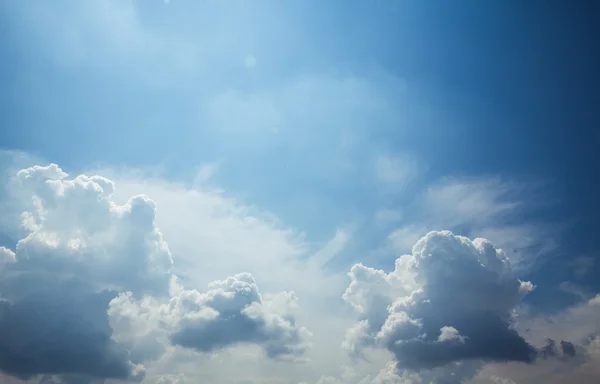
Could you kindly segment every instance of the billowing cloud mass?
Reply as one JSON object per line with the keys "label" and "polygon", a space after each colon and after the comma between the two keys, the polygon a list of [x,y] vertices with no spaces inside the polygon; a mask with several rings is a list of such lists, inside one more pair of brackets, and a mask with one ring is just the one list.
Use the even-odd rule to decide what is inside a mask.
{"label": "billowing cloud mass", "polygon": [[[515,316],[522,299],[535,288],[531,282],[519,280],[503,252],[486,240],[457,236],[448,231],[429,232],[415,243],[410,254],[399,257],[391,273],[358,264],[351,266],[349,286],[339,280],[346,270],[331,271],[331,275],[316,274],[310,269],[299,269],[300,261],[278,263],[271,273],[284,272],[284,278],[270,278],[266,261],[245,273],[252,259],[249,255],[243,271],[213,273],[208,264],[224,253],[193,236],[183,249],[198,251],[179,266],[158,225],[157,205],[149,196],[133,194],[131,186],[119,179],[126,193],[118,192],[114,182],[101,176],[83,175],[72,178],[54,164],[27,168],[14,174],[16,194],[27,197],[20,224],[25,235],[14,245],[0,246],[0,382],[13,383],[112,384],[127,381],[180,384],[191,381],[250,383],[287,381],[326,384],[445,384],[513,381],[531,383],[533,377],[567,377],[575,375],[589,381],[596,373],[598,297],[592,298],[552,319]],[[334,238],[305,264],[321,266],[350,236],[339,231]],[[172,214],[165,222],[174,236],[172,224],[182,214]],[[174,191],[162,200],[161,207],[178,196]],[[346,304],[350,304],[360,314],[357,322]],[[207,271],[200,280],[193,277],[205,266]],[[144,186],[148,190],[157,193],[161,188]],[[308,320],[314,336],[303,326]],[[212,221],[202,221],[200,232]],[[323,318],[335,323],[325,328]],[[226,236],[213,240],[222,243]]]}
{"label": "billowing cloud mass", "polygon": [[343,297],[360,313],[360,320],[348,333],[344,345],[352,354],[361,355],[366,347],[384,347],[394,354],[398,368],[416,371],[435,368],[470,360],[532,362],[536,356],[536,349],[525,341],[511,326],[513,310],[523,297],[534,288],[531,283],[518,280],[511,272],[508,262],[503,252],[484,239],[473,240],[455,235],[448,231],[429,233],[416,243],[411,254],[397,258],[395,269],[389,273],[359,264],[353,266],[350,272],[351,282]]}
{"label": "billowing cloud mass", "polygon": [[103,177],[82,175],[72,179],[55,164],[36,166],[18,171],[17,178],[22,193],[31,196],[30,209],[22,213],[22,224],[28,235],[19,241],[14,252],[6,247],[0,249],[0,370],[22,379],[38,375],[49,379],[58,374],[65,380],[75,376],[79,382],[94,378],[143,379],[146,369],[144,363],[160,356],[169,343],[202,352],[208,352],[238,343],[259,343],[270,357],[300,357],[306,348],[308,331],[297,326],[288,309],[296,304],[295,294],[285,292],[263,298],[252,275],[243,273],[210,284],[206,293],[184,288],[171,273],[173,257],[155,222],[156,208],[154,202],[145,195],[133,196],[122,205],[113,201],[114,183]]}
{"label": "billowing cloud mass", "polygon": [[147,299],[137,303],[131,293],[124,293],[110,303],[109,313],[115,321],[113,328],[119,330],[118,334],[125,338],[133,339],[131,344],[141,343],[145,352],[155,349],[150,341],[159,339],[160,335],[155,333],[157,328],[148,328],[148,324],[162,324],[167,337],[171,343],[205,353],[213,352],[223,348],[237,344],[251,343],[261,346],[269,357],[287,359],[301,358],[308,345],[307,340],[311,334],[304,328],[297,327],[294,318],[289,311],[296,303],[296,298],[293,292],[283,292],[268,299],[263,298],[252,275],[248,273],[242,273],[223,280],[210,283],[207,292],[202,293],[194,289],[186,290],[174,280],[171,289],[172,296],[166,304],[160,304]]}

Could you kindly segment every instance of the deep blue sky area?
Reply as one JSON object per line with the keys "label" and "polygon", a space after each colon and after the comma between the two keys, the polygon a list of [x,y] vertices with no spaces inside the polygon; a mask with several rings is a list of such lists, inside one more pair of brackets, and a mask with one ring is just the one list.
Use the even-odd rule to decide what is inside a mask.
{"label": "deep blue sky area", "polygon": [[[201,162],[223,161],[223,170],[217,176],[220,185],[273,212],[318,238],[327,238],[319,232],[380,203],[384,198],[374,196],[365,170],[346,174],[333,171],[333,145],[342,131],[355,135],[358,149],[350,155],[359,163],[378,151],[386,153],[409,151],[427,163],[429,181],[445,176],[501,175],[521,180],[542,179],[553,203],[538,215],[546,221],[569,223],[559,246],[560,257],[534,271],[532,277],[557,284],[573,277],[569,262],[585,254],[599,259],[592,272],[577,281],[592,291],[600,290],[600,240],[597,221],[600,216],[600,130],[599,122],[600,100],[600,5],[593,1],[327,1],[238,3],[232,17],[216,6],[207,10],[188,2],[173,0],[166,9],[160,1],[147,1],[137,14],[141,27],[170,34],[208,54],[200,69],[180,70],[161,54],[133,60],[127,54],[130,46],[114,52],[109,43],[96,40],[103,32],[81,33],[82,51],[63,49],[66,40],[45,17],[49,4],[34,12],[14,1],[0,4],[0,147],[29,152],[76,172],[95,164],[142,166],[165,165],[169,179],[187,178]],[[200,105],[214,95],[233,92],[263,95],[294,104],[285,87],[306,76],[369,79],[369,89],[357,88],[363,97],[371,92],[388,101],[385,107],[367,104],[376,98],[357,101],[356,115],[349,106],[335,110],[330,104],[346,94],[323,91],[320,84],[293,110],[288,114],[293,130],[280,129],[278,142],[258,140],[259,135],[231,134],[227,129],[213,128]],[[66,17],[65,30],[72,25],[85,26],[87,20],[66,2],[57,2],[55,14]],[[250,53],[259,61],[251,77],[246,75],[243,60]],[[233,111],[218,119],[226,123],[238,113]],[[267,112],[259,112],[247,115],[260,121]],[[225,32],[230,24],[241,25],[237,31]],[[385,203],[404,201],[386,197]],[[399,133],[405,125],[411,133]]]}

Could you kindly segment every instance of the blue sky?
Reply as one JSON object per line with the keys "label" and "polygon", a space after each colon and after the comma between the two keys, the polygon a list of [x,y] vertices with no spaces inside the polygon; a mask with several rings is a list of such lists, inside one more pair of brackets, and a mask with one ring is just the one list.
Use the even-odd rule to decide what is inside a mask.
{"label": "blue sky", "polygon": [[[412,245],[429,231],[446,229],[471,238],[484,236],[506,252],[522,280],[531,280],[538,287],[523,300],[530,313],[558,313],[589,299],[600,289],[597,279],[600,246],[596,235],[600,188],[596,180],[600,139],[597,128],[598,44],[593,38],[595,9],[590,5],[532,1],[412,1],[371,3],[335,1],[133,1],[4,2],[0,7],[0,101],[2,162],[7,196],[13,196],[9,179],[18,169],[55,162],[70,175],[101,173],[128,191],[144,193],[157,201],[158,223],[173,249],[191,250],[165,211],[196,213],[192,208],[171,208],[168,196],[199,190],[216,194],[231,211],[241,211],[301,240],[304,258],[319,257],[324,271],[342,275],[356,262],[390,271],[398,255],[411,252]],[[24,235],[17,221],[6,219],[0,239],[9,249]],[[6,217],[18,217],[13,204],[3,204]],[[236,256],[232,260],[222,271],[233,273]]]}

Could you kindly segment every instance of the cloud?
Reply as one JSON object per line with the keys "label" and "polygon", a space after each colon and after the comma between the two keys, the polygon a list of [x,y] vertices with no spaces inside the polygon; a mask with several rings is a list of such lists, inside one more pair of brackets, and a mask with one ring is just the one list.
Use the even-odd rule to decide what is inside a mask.
{"label": "cloud", "polygon": [[121,323],[130,322],[130,326],[122,327],[122,333],[140,332],[138,326],[140,314],[155,312],[150,317],[155,319],[166,328],[170,343],[205,353],[209,353],[238,344],[253,344],[261,346],[269,358],[294,359],[301,358],[307,347],[310,334],[305,328],[297,327],[290,309],[296,305],[296,298],[293,292],[286,292],[264,299],[252,275],[248,273],[241,273],[223,280],[210,283],[208,291],[203,293],[193,289],[188,291],[173,281],[172,296],[165,305],[153,305],[148,302],[135,303],[133,296],[128,293],[123,294],[110,303],[109,314]]}
{"label": "cloud", "polygon": [[[215,282],[209,285],[209,290],[204,296],[192,291],[183,291],[173,304],[176,318],[174,326],[175,330],[171,337],[173,343],[204,352],[208,352],[237,343],[253,343],[261,346],[270,358],[296,358],[302,356],[307,347],[307,340],[310,335],[306,329],[297,327],[293,316],[289,313],[280,314],[273,307],[273,302],[263,300],[252,276],[246,273],[237,275],[226,280]],[[295,298],[292,292],[286,299],[289,305],[295,304]],[[188,312],[187,308],[179,308],[183,301],[184,306],[191,305],[193,309]]]}
{"label": "cloud", "polygon": [[360,313],[359,322],[349,331],[344,345],[353,353],[361,353],[366,347],[384,347],[394,354],[399,370],[427,370],[467,360],[533,362],[536,356],[536,349],[525,341],[512,327],[512,313],[523,297],[533,289],[533,284],[519,280],[512,274],[509,263],[504,254],[485,239],[470,240],[447,231],[429,233],[416,243],[411,254],[397,258],[395,269],[389,273],[357,264],[350,271],[351,282],[343,297]]}
{"label": "cloud", "polygon": [[529,269],[540,265],[544,257],[557,250],[562,227],[556,223],[531,219],[524,221],[524,217],[533,217],[535,213],[549,201],[539,190],[539,183],[524,183],[491,177],[493,178],[445,178],[433,184],[416,197],[408,209],[403,225],[390,232],[389,239],[395,250],[402,252],[410,251],[415,239],[432,230],[448,229],[472,238],[479,237],[486,238],[502,249],[511,261],[513,269],[518,270]]}
{"label": "cloud", "polygon": [[3,246],[0,246],[0,268],[6,264],[12,263],[15,262],[16,257],[15,253],[11,250]]}
{"label": "cloud", "polygon": [[[355,232],[337,230],[326,243],[309,244],[300,232],[284,226],[274,216],[243,204],[205,183],[191,187],[138,173],[106,171],[71,177],[57,166],[25,168],[15,176],[16,207],[23,206],[22,224],[26,233],[17,246],[0,247],[0,295],[2,302],[1,325],[10,332],[0,336],[4,350],[0,362],[3,383],[22,383],[19,377],[42,382],[99,384],[108,376],[153,383],[159,380],[225,382],[277,382],[283,380],[349,384],[402,383],[459,383],[473,377],[473,383],[495,377],[522,383],[524,377],[592,377],[594,364],[592,346],[597,327],[597,297],[552,317],[533,317],[516,309],[524,295],[533,289],[532,283],[519,282],[503,253],[482,239],[470,240],[444,231],[430,233],[410,246],[412,253],[398,258],[395,270],[389,273],[358,264],[351,268],[350,284],[343,284],[342,270],[321,268],[328,259],[346,249]],[[338,299],[345,289],[344,299],[359,312],[358,321]],[[13,360],[22,355],[34,361],[25,369]],[[83,365],[71,356],[97,356]],[[529,363],[522,350],[543,357]],[[341,343],[354,357],[349,358],[339,347]],[[5,342],[7,335],[24,335],[18,338]],[[352,375],[344,370],[346,363],[353,366]],[[302,364],[285,364],[285,360],[306,362]],[[542,371],[560,372],[549,376]]]}
{"label": "cloud", "polygon": [[523,313],[518,316],[516,327],[520,334],[524,336],[528,342],[539,347],[539,357],[535,364],[528,365],[511,363],[497,364],[489,364],[484,367],[473,380],[474,384],[485,383],[489,382],[490,378],[496,377],[507,382],[526,383],[532,382],[557,383],[574,382],[586,384],[595,383],[600,372],[600,352],[599,344],[600,326],[597,320],[600,316],[600,296],[596,296],[551,315],[544,314],[533,316]]}
{"label": "cloud", "polygon": [[399,371],[395,362],[388,362],[379,371],[374,374],[363,376],[357,376],[355,372],[351,375],[343,375],[340,377],[324,376],[320,378],[317,384],[460,384],[465,382],[465,378],[473,376],[480,366],[480,363],[466,362],[461,362],[452,364],[442,367],[420,372]]}
{"label": "cloud", "polygon": [[409,225],[396,229],[388,235],[388,239],[391,243],[395,249],[405,251],[410,251],[415,243],[424,235],[429,231],[426,226]]}
{"label": "cloud", "polygon": [[505,182],[496,178],[490,179],[476,179],[472,180],[450,179],[444,180],[440,183],[429,188],[424,196],[425,202],[430,211],[449,224],[456,225],[465,222],[477,224],[486,224],[490,221],[512,213],[517,208],[524,204],[518,199],[522,198],[519,193],[524,190],[524,186],[511,182]]}
{"label": "cloud", "polygon": [[[190,381],[226,382],[240,379],[266,382],[298,377],[307,380],[313,375],[336,371],[339,366],[348,363],[347,358],[340,350],[339,345],[344,335],[344,331],[352,322],[353,318],[341,314],[349,312],[340,298],[347,284],[345,272],[332,265],[325,269],[321,268],[332,256],[351,248],[347,245],[354,233],[347,229],[335,230],[326,242],[308,240],[303,232],[286,225],[273,214],[246,203],[219,188],[208,186],[190,187],[188,183],[167,181],[155,173],[132,170],[103,169],[93,173],[108,176],[117,186],[114,195],[116,201],[126,201],[129,196],[144,193],[152,197],[158,207],[156,221],[174,256],[173,270],[186,290],[197,290],[201,293],[208,292],[204,288],[216,280],[234,276],[242,271],[250,272],[260,288],[264,302],[283,299],[277,292],[294,291],[298,299],[298,308],[292,310],[299,328],[306,327],[313,335],[311,341],[312,347],[305,351],[305,356],[311,363],[290,365],[281,362],[281,358],[273,359],[265,358],[265,349],[257,344],[237,343],[227,348],[208,353],[195,354],[194,360],[182,351],[187,348],[177,347],[172,358],[162,358],[151,364],[147,363],[148,375],[184,372]],[[148,336],[139,346],[157,336]],[[198,359],[202,359],[202,370],[198,370]],[[161,343],[167,335],[160,333]],[[147,316],[139,318],[148,324]],[[372,369],[365,365],[362,369]]]}
{"label": "cloud", "polygon": [[445,326],[440,329],[440,334],[437,340],[439,342],[452,342],[457,341],[463,343],[464,343],[465,337],[461,336],[457,329],[453,327],[452,327]]}
{"label": "cloud", "polygon": [[575,345],[571,342],[565,341],[561,341],[558,345],[554,339],[548,339],[547,344],[540,349],[537,356],[544,359],[551,358],[565,359],[576,356],[577,353]]}
{"label": "cloud", "polygon": [[185,376],[183,375],[164,375],[159,377],[155,380],[155,384],[184,384],[185,382]]}
{"label": "cloud", "polygon": [[596,383],[600,371],[599,367],[600,359],[598,336],[594,336],[584,345],[576,345],[572,343],[563,341],[559,344],[553,340],[548,340],[547,344],[541,350],[544,356],[534,364],[528,365],[520,365],[512,363],[500,365],[492,364],[484,367],[471,383],[475,384],[486,383],[490,381],[501,383],[530,383],[541,382],[555,384],[571,382],[586,384]]}
{"label": "cloud", "polygon": [[19,241],[14,252],[6,247],[0,247],[0,326],[4,331],[0,337],[0,370],[23,379],[40,375],[58,375],[63,381],[73,377],[88,380],[96,378],[142,379],[146,373],[145,363],[159,359],[169,347],[169,343],[208,352],[240,342],[260,345],[272,358],[301,357],[305,350],[308,331],[296,325],[291,309],[297,303],[294,294],[286,292],[262,296],[251,274],[241,273],[225,280],[211,283],[206,294],[177,285],[172,274],[173,256],[156,223],[156,203],[145,195],[135,195],[118,204],[115,199],[115,182],[103,177],[82,175],[72,178],[55,164],[22,169],[17,174],[19,193],[30,198],[28,210],[22,216],[28,235]]}
{"label": "cloud", "polygon": [[17,175],[24,192],[30,194],[34,209],[23,214],[29,234],[18,242],[13,263],[5,264],[2,271],[0,324],[4,331],[0,351],[0,370],[25,378],[39,374],[77,374],[101,377],[143,377],[145,367],[129,360],[127,352],[114,342],[106,313],[108,304],[116,294],[115,290],[126,289],[139,293],[150,292],[159,294],[168,288],[167,274],[172,262],[169,250],[154,222],[155,208],[152,201],[144,196],[135,196],[122,205],[114,204],[110,199],[114,186],[109,180],[99,177],[80,176],[70,180],[57,165],[36,166],[19,171]]}

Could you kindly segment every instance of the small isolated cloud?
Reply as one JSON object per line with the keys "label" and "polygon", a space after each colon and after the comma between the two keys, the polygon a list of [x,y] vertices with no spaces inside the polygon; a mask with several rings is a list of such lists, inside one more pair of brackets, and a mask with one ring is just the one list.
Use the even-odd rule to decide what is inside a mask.
{"label": "small isolated cloud", "polygon": [[254,55],[250,54],[249,54],[245,56],[244,61],[244,65],[247,67],[245,68],[251,69],[255,68],[257,66],[258,62]]}
{"label": "small isolated cloud", "polygon": [[524,296],[533,289],[533,284],[519,280],[512,274],[508,261],[503,252],[493,247],[491,243],[483,239],[471,240],[446,231],[428,233],[415,244],[411,254],[397,258],[395,269],[389,273],[359,264],[353,266],[350,272],[351,282],[343,297],[360,313],[359,322],[349,331],[344,345],[350,352],[360,355],[366,347],[384,347],[394,354],[398,369],[417,371],[439,368],[470,360],[489,361],[509,361],[532,362],[536,356],[536,349],[524,340],[512,327],[512,312]]}
{"label": "small isolated cloud", "polygon": [[445,326],[440,329],[440,334],[437,340],[439,342],[450,342],[455,341],[464,342],[464,337],[460,335],[460,334],[456,328],[447,326]]}

